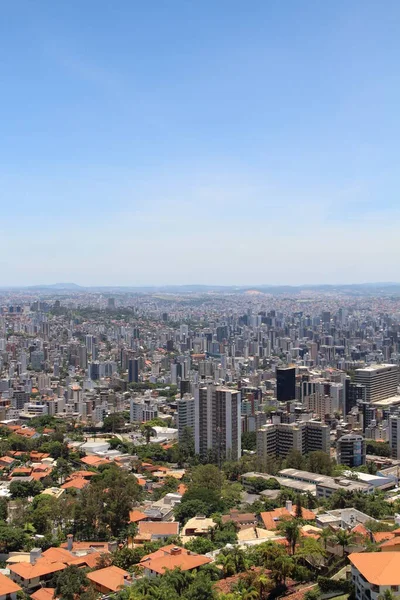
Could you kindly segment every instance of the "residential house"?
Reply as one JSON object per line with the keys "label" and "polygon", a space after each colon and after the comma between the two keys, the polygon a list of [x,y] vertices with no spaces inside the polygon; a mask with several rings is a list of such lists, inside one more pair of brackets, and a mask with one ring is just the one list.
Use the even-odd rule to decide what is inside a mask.
{"label": "residential house", "polygon": [[138,527],[138,532],[134,539],[135,543],[143,543],[149,541],[153,541],[166,539],[169,537],[179,535],[179,522],[170,522],[158,521],[154,522],[150,521],[140,521]]}
{"label": "residential house", "polygon": [[357,600],[376,600],[388,590],[396,597],[400,597],[400,553],[396,552],[365,552],[361,553],[353,553],[349,555],[351,566],[352,581],[356,589],[356,596]]}
{"label": "residential house", "polygon": [[[291,501],[287,501],[285,507],[275,509],[271,511],[263,512],[260,513],[260,516],[267,530],[273,530],[277,529],[280,521],[291,519],[296,516],[296,511],[297,507],[293,505]],[[301,507],[301,518],[307,520],[315,520],[316,516],[311,510]]]}
{"label": "residential house", "polygon": [[0,600],[17,600],[17,593],[21,591],[21,587],[13,581],[8,577],[1,573],[0,574]]}
{"label": "residential house", "polygon": [[143,557],[139,564],[144,570],[144,576],[153,577],[164,574],[166,570],[171,570],[178,568],[183,571],[190,571],[211,562],[211,559],[205,556],[194,553],[182,548],[172,545],[161,548],[153,553]]}
{"label": "residential house", "polygon": [[92,582],[95,588],[99,593],[106,594],[119,591],[121,589],[125,586],[130,584],[131,580],[130,576],[128,572],[115,566],[112,566],[94,571],[87,574],[88,579]]}
{"label": "residential house", "polygon": [[257,516],[253,513],[241,513],[237,510],[231,509],[228,515],[223,515],[221,519],[223,523],[233,522],[239,529],[245,528],[251,526],[256,526],[258,523]]}

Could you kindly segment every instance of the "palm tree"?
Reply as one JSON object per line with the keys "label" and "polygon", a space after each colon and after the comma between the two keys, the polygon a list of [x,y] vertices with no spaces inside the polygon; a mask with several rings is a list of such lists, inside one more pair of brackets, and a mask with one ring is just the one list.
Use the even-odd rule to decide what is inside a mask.
{"label": "palm tree", "polygon": [[292,573],[294,565],[293,566],[293,561],[290,557],[282,555],[275,560],[274,568],[272,570],[272,575],[274,580],[278,583],[285,583],[288,576]]}
{"label": "palm tree", "polygon": [[354,539],[354,534],[346,530],[340,529],[336,532],[335,539],[336,543],[341,546],[343,551],[343,556],[345,553],[345,547],[350,545]]}
{"label": "palm tree", "polygon": [[332,539],[332,533],[329,527],[328,528],[324,528],[319,535],[319,538],[320,540],[323,544],[325,550],[326,550],[328,542]]}
{"label": "palm tree", "polygon": [[260,600],[263,600],[264,596],[264,595],[268,595],[269,591],[273,586],[271,579],[266,575],[264,574],[260,574],[257,578],[255,582],[255,586],[258,590]]}
{"label": "palm tree", "polygon": [[378,600],[394,600],[395,598],[395,597],[391,590],[387,589],[387,591],[386,589],[382,595],[381,593],[378,597]]}
{"label": "palm tree", "polygon": [[286,520],[279,523],[279,528],[284,535],[290,546],[292,555],[294,554],[296,545],[300,537],[300,528],[299,523],[295,518],[290,520]]}

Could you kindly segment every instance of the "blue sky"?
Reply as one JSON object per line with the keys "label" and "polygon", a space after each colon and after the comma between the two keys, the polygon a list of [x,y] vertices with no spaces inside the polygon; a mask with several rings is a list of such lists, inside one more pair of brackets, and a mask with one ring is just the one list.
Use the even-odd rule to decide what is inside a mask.
{"label": "blue sky", "polygon": [[200,0],[157,0],[153,3],[123,0],[47,1],[6,0],[0,4],[0,234],[3,245],[0,261],[0,286],[71,281],[81,284],[132,285],[194,283],[231,284],[289,284],[379,281],[398,281],[400,208],[399,198],[400,4],[397,0],[299,0]]}

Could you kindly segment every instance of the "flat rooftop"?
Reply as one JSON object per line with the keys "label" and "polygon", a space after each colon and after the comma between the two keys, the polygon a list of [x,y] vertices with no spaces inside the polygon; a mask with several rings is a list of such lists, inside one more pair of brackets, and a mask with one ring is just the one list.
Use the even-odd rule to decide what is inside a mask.
{"label": "flat rooftop", "polygon": [[383,369],[390,368],[398,368],[398,366],[394,364],[390,364],[384,363],[386,364],[377,364],[371,365],[361,368],[355,370],[356,373],[363,373],[363,372],[367,373],[378,372]]}
{"label": "flat rooftop", "polygon": [[372,403],[375,406],[383,408],[392,406],[400,404],[400,395],[396,395],[385,399],[376,401]]}

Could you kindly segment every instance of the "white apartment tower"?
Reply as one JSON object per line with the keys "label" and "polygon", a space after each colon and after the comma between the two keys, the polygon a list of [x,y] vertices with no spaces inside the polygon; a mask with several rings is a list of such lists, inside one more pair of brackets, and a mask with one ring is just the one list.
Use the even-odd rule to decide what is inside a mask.
{"label": "white apartment tower", "polygon": [[216,387],[212,385],[207,385],[195,389],[195,452],[204,456],[209,451],[213,451],[219,460],[226,458],[238,459],[241,455],[241,392],[227,387]]}

